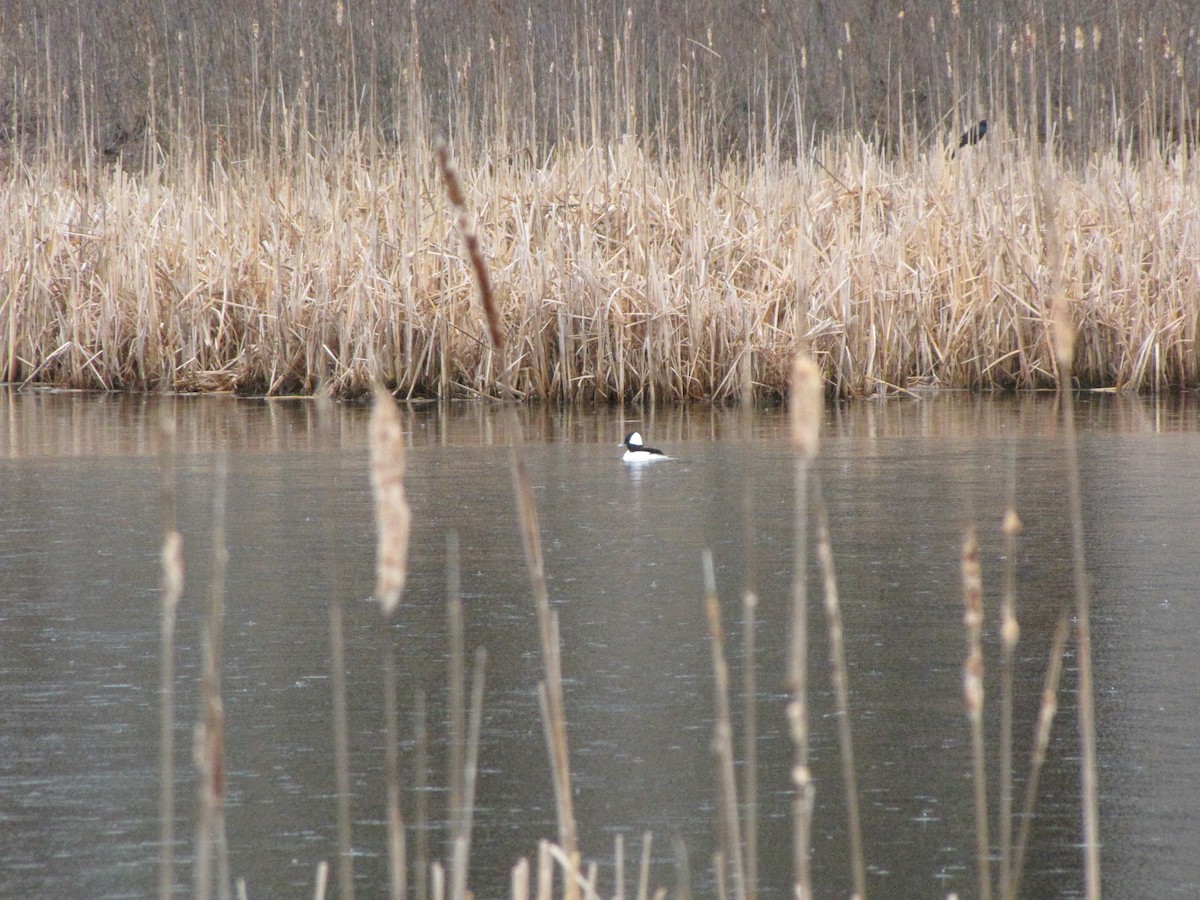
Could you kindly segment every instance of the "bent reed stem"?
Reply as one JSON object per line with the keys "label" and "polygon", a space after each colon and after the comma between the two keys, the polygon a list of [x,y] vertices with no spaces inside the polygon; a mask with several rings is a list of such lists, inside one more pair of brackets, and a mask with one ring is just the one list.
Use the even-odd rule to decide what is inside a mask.
{"label": "bent reed stem", "polygon": [[832,679],[836,701],[840,758],[847,808],[847,828],[850,845],[850,858],[853,894],[856,900],[866,900],[866,868],[860,812],[860,805],[849,706],[849,679],[845,648],[844,629],[833,557],[828,514],[819,474],[813,474],[813,486],[817,523],[817,552],[823,577],[824,605],[826,614]]}

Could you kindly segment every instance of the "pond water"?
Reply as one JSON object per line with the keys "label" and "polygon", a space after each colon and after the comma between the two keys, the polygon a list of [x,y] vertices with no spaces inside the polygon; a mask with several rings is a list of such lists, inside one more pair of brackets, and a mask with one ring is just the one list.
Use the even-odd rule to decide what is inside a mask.
{"label": "pond water", "polygon": [[[480,403],[404,408],[414,526],[408,591],[390,626],[372,601],[374,520],[367,470],[366,406],[338,405],[325,423],[309,401],[0,392],[0,896],[147,897],[157,884],[160,419],[177,421],[174,473],[188,577],[179,616],[177,705],[178,895],[189,895],[194,783],[190,749],[198,695],[200,628],[209,592],[215,470],[228,466],[226,623],[223,648],[232,867],[254,897],[307,895],[319,861],[337,858],[328,615],[332,596],[345,602],[356,877],[363,896],[381,896],[385,884],[381,651],[391,639],[398,646],[406,819],[414,822],[413,714],[418,690],[428,698],[431,852],[444,859],[447,632],[445,573],[447,534],[459,535],[467,646],[488,652],[471,882],[477,897],[507,897],[510,867],[556,833],[552,789],[536,693],[543,669],[513,500],[509,418]],[[643,833],[654,834],[651,887],[675,885],[674,840],[687,846],[693,895],[714,896],[716,768],[711,754],[713,678],[702,600],[701,553],[713,551],[735,686],[745,669],[740,594],[748,583],[758,592],[756,678],[760,895],[790,896],[790,742],[786,733],[784,675],[792,558],[792,462],[779,409],[575,410],[533,406],[519,411],[540,520],[552,604],[560,615],[576,808],[585,855],[600,862],[600,893],[614,895],[613,841],[624,836],[626,893],[634,889]],[[970,736],[961,701],[963,634],[958,555],[964,521],[978,523],[985,581],[990,799],[994,843],[1000,654],[996,636],[1003,571],[1002,518],[1011,477],[1024,528],[1017,558],[1021,630],[1015,718],[1018,790],[1023,788],[1049,644],[1059,610],[1073,598],[1062,440],[1053,397],[987,398],[952,395],[829,407],[820,462],[841,589],[870,893],[914,898],[976,893]],[[1200,891],[1200,715],[1196,633],[1200,600],[1200,436],[1194,402],[1084,394],[1077,405],[1094,647],[1104,879],[1110,896],[1195,897]],[[1029,897],[1082,895],[1075,661],[1071,646],[1023,884]],[[850,881],[836,726],[815,558],[812,554],[812,733],[816,802],[813,845],[817,896],[849,895]],[[641,469],[622,464],[617,443],[633,427],[676,458]]]}

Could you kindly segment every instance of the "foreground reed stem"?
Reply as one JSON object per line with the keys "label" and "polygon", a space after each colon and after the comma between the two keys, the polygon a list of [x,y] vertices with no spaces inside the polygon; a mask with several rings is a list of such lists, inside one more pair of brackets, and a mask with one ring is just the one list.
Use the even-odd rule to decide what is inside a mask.
{"label": "foreground reed stem", "polygon": [[990,849],[987,806],[986,761],[983,728],[984,691],[982,642],[983,606],[981,574],[978,543],[974,526],[969,524],[964,533],[961,555],[962,588],[968,651],[963,673],[964,702],[971,728],[975,805],[975,819],[979,891],[980,900],[991,900]]}
{"label": "foreground reed stem", "polygon": [[1081,783],[1086,896],[1091,900],[1100,900],[1101,878],[1096,738],[1090,626],[1090,599],[1085,560],[1082,501],[1074,413],[1073,374],[1077,334],[1064,284],[1062,246],[1056,218],[1057,206],[1053,185],[1043,179],[1040,196],[1046,264],[1050,272],[1049,293],[1050,334],[1058,370],[1058,392],[1063,430],[1063,446],[1068,482],[1068,509],[1072,538],[1073,575],[1075,595],[1076,639],[1078,654],[1078,716],[1082,766]]}
{"label": "foreground reed stem", "polygon": [[1013,786],[1013,765],[1012,760],[1015,653],[1019,635],[1019,627],[1016,611],[1016,540],[1022,526],[1014,507],[1015,479],[1010,471],[1010,498],[1003,525],[1005,544],[1005,581],[1000,633],[1003,649],[1003,661],[1001,695],[999,821],[1000,843],[999,881],[1003,900],[1015,900],[1010,891],[1012,880],[1012,839],[1013,831],[1012,808]]}
{"label": "foreground reed stem", "polygon": [[160,452],[162,502],[164,521],[164,533],[161,554],[161,601],[160,646],[161,668],[160,695],[160,819],[159,900],[170,900],[174,887],[174,821],[175,813],[174,780],[175,756],[173,726],[174,710],[175,634],[178,605],[182,594],[184,573],[181,536],[176,529],[174,463],[175,425],[174,418],[164,414],[161,425],[162,448]]}
{"label": "foreground reed stem", "polygon": [[[745,582],[742,594],[743,659],[742,704],[743,739],[742,744],[743,764],[742,782],[745,882],[746,900],[756,900],[758,889],[758,796],[756,632],[756,611],[758,599],[755,587],[755,545],[753,480],[747,476],[744,486],[743,497],[743,552],[745,572]],[[742,398],[748,404],[753,389],[748,386]]]}
{"label": "foreground reed stem", "polygon": [[1048,748],[1053,721],[1057,711],[1057,698],[1065,648],[1071,632],[1067,616],[1065,612],[1058,618],[1043,684],[1038,720],[1035,731],[1029,774],[1026,785],[1020,828],[1014,852],[1008,896],[1019,897],[1024,860],[1032,825],[1039,781]]}
{"label": "foreground reed stem", "polygon": [[847,808],[847,822],[851,853],[851,867],[856,900],[866,900],[866,871],[849,706],[849,681],[845,650],[844,631],[836,573],[834,565],[828,515],[819,476],[814,476],[813,482],[817,519],[817,551],[823,576],[825,606],[834,691],[836,699],[840,755]]}
{"label": "foreground reed stem", "polygon": [[745,899],[745,871],[738,806],[733,754],[733,730],[729,697],[729,674],[724,652],[724,633],[722,625],[711,552],[707,550],[703,553],[703,571],[705,590],[705,607],[708,624],[714,676],[715,711],[713,747],[718,763],[718,781],[720,802],[719,819],[723,855],[732,868],[734,898]]}
{"label": "foreground reed stem", "polygon": [[790,407],[791,443],[795,452],[794,471],[794,546],[792,600],[788,660],[788,681],[790,693],[787,715],[794,751],[792,778],[796,793],[793,803],[793,853],[795,900],[807,900],[812,897],[811,865],[810,861],[811,827],[814,793],[809,761],[807,673],[807,555],[808,483],[809,469],[818,454],[821,417],[823,412],[823,384],[819,367],[805,352],[796,356],[792,369]]}
{"label": "foreground reed stem", "polygon": [[221,681],[225,578],[228,556],[225,534],[227,479],[227,464],[223,457],[216,468],[213,507],[212,553],[213,559],[209,611],[203,639],[203,669],[201,685],[201,717],[196,727],[194,754],[199,773],[197,843],[194,877],[196,900],[208,900],[212,895],[213,851],[216,855],[218,897],[222,900],[230,899],[230,877],[225,825],[226,778],[224,744],[225,717],[221,692]]}
{"label": "foreground reed stem", "polygon": [[405,826],[401,806],[401,787],[398,722],[398,705],[395,662],[396,650],[394,637],[389,630],[383,661],[385,750],[387,784],[386,807],[388,875],[389,879],[389,900],[405,900],[407,894]]}
{"label": "foreground reed stem", "polygon": [[337,793],[337,827],[339,851],[338,877],[339,883],[339,897],[353,900],[355,895],[352,847],[352,829],[350,809],[349,738],[347,716],[345,645],[343,603],[336,597],[331,601],[329,615],[329,631],[331,650],[331,674],[333,694],[333,715],[336,789]]}

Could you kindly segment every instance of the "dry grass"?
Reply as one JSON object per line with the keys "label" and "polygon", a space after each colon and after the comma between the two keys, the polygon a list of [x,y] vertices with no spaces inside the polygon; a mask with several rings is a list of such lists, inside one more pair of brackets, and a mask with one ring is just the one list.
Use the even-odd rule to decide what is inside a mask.
{"label": "dry grass", "polygon": [[[1188,153],[1200,131],[1192,103],[1200,81],[1200,46],[1187,21],[1134,5],[1107,19],[1070,4],[1018,21],[1004,11],[918,3],[896,22],[867,22],[855,4],[831,7],[829,23],[768,3],[761,23],[702,2],[681,18],[668,9],[569,13],[529,7],[527,20],[455,20],[449,7],[336,9],[295,22],[284,4],[249,12],[216,0],[183,4],[205,28],[177,39],[159,10],[120,0],[81,35],[78,14],[46,14],[32,30],[0,15],[10,88],[0,92],[1,381],[95,387],[282,394],[311,391],[322,378],[340,395],[365,394],[377,379],[407,398],[504,394],[566,401],[719,399],[782,393],[796,346],[809,345],[833,391],[847,397],[926,386],[1029,388],[1054,384],[1041,199],[1053,194],[1066,292],[1078,331],[1073,373],[1084,384],[1137,390],[1200,385],[1195,346],[1200,281],[1200,162]],[[480,241],[478,260],[464,261],[436,180],[433,146],[448,140]],[[496,319],[506,324],[506,359],[497,359],[473,299],[472,273],[487,259]],[[958,131],[986,114],[988,138],[949,158]],[[129,118],[141,152],[105,136],[110,122]]]}
{"label": "dry grass", "polygon": [[[563,148],[542,168],[477,160],[463,165],[464,181],[490,261],[501,317],[510,327],[508,384],[523,396],[563,400],[736,398],[746,360],[757,393],[782,394],[792,353],[805,340],[837,393],[854,396],[921,386],[1031,388],[1054,383],[1038,198],[1043,177],[1056,183],[1065,282],[1077,323],[1075,375],[1084,384],[1131,389],[1185,388],[1200,384],[1195,348],[1200,255],[1186,251],[1200,240],[1200,159],[1137,166],[1112,152],[1075,171],[1046,159],[1036,168],[1016,140],[1001,135],[952,163],[939,154],[893,162],[855,139],[829,138],[801,161],[732,162],[712,173],[697,159],[650,159],[632,139],[602,148]],[[271,169],[266,160],[215,160],[209,171],[164,169],[139,177],[103,169],[87,184],[53,163],[10,170],[0,204],[9,287],[0,318],[0,378],[91,387],[283,394],[310,391],[323,378],[340,394],[361,394],[377,377],[406,397],[491,395],[497,370],[450,219],[436,195],[430,161],[399,154],[371,158],[349,142]]]}

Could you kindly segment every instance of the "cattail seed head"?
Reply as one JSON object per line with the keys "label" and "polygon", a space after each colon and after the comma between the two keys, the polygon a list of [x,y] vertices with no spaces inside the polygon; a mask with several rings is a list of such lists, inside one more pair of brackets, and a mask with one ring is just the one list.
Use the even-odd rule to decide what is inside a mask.
{"label": "cattail seed head", "polygon": [[814,459],[819,450],[819,438],[824,396],[823,381],[819,367],[807,353],[802,351],[796,357],[792,367],[790,403],[791,443],[805,461]]}
{"label": "cattail seed head", "polygon": [[385,614],[390,615],[397,606],[406,582],[408,546],[411,526],[411,511],[406,499],[403,482],[406,460],[403,434],[399,412],[390,392],[377,385],[369,427],[369,442],[371,465],[371,477],[376,506],[377,534],[377,551],[375,596],[379,601]]}

